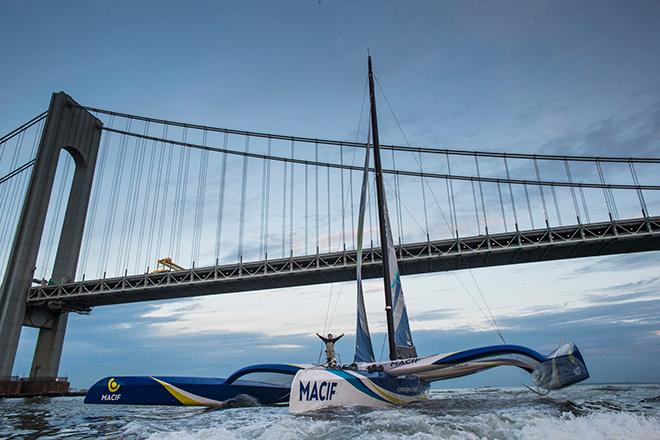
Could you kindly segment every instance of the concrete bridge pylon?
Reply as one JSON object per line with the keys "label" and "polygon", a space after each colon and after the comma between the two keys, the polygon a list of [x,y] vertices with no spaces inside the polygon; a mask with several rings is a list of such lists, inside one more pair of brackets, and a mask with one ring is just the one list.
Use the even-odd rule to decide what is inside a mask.
{"label": "concrete bridge pylon", "polygon": [[102,130],[102,122],[78,104],[67,94],[59,92],[52,95],[48,113],[21,213],[5,274],[0,290],[0,382],[10,381],[21,331],[23,325],[38,327],[39,332],[29,380],[44,381],[55,379],[59,368],[67,322],[67,310],[34,313],[26,308],[26,296],[32,282],[40,244],[61,151],[65,150],[73,157],[75,169],[51,278],[55,284],[74,281],[79,256]]}

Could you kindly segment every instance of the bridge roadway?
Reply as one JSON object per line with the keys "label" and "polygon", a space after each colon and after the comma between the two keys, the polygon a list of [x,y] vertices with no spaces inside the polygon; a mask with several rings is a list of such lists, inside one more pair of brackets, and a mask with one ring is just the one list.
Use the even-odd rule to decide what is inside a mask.
{"label": "bridge roadway", "polygon": [[[198,268],[162,273],[154,273],[76,282],[60,285],[31,287],[27,299],[28,307],[35,311],[46,308],[53,310],[86,311],[95,306],[220,294],[355,280],[356,250],[340,252]],[[660,217],[652,217],[514,232],[405,244],[397,248],[401,274],[405,275],[473,268],[626,253],[660,250]],[[381,253],[379,249],[365,249],[363,253],[363,278],[381,277]]]}

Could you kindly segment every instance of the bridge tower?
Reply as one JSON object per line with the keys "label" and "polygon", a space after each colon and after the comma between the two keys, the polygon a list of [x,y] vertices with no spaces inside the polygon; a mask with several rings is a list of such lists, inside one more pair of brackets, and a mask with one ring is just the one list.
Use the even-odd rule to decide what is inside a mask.
{"label": "bridge tower", "polygon": [[[67,321],[67,312],[63,310],[44,310],[34,311],[26,309],[26,295],[31,285],[61,150],[66,150],[73,158],[76,166],[52,273],[52,280],[55,284],[73,281],[75,276],[103,125],[100,121],[63,92],[52,94],[48,113],[17,229],[0,293],[0,387],[10,380],[21,331],[23,325],[40,328],[28,383],[46,384],[53,381],[58,373]],[[31,388],[36,391],[44,387]]]}

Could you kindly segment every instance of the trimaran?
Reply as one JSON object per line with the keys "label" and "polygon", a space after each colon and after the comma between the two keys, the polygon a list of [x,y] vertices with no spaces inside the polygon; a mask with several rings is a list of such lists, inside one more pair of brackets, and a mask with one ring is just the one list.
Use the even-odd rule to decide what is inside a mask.
{"label": "trimaran", "polygon": [[94,384],[87,393],[84,403],[156,405],[221,406],[229,400],[246,395],[263,405],[288,404],[291,412],[299,413],[327,408],[353,406],[380,407],[408,403],[427,399],[431,382],[464,376],[498,366],[516,366],[530,373],[534,384],[540,389],[555,390],[585,380],[589,375],[581,354],[573,343],[565,343],[546,356],[524,346],[507,344],[487,346],[445,354],[418,356],[412,340],[388,215],[382,172],[372,65],[370,56],[368,61],[371,125],[385,298],[385,307],[389,348],[389,362],[376,362],[369,332],[362,288],[361,269],[364,216],[369,173],[370,143],[367,141],[358,226],[357,289],[357,321],[354,363],[342,366],[332,362],[320,365],[272,364],[253,365],[240,369],[225,379],[211,378],[146,376],[121,376],[107,377]]}

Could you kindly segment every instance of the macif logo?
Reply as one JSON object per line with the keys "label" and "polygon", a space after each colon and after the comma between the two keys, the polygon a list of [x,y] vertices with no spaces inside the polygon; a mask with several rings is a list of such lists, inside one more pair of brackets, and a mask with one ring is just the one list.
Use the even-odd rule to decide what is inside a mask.
{"label": "macif logo", "polygon": [[114,393],[118,391],[120,387],[120,385],[116,382],[115,378],[110,378],[108,381],[107,385],[108,389],[111,393]]}
{"label": "macif logo", "polygon": [[299,400],[314,401],[330,401],[336,392],[337,382],[332,382],[324,381],[319,384],[315,381],[310,385],[309,381],[305,383],[300,382],[299,395]]}

